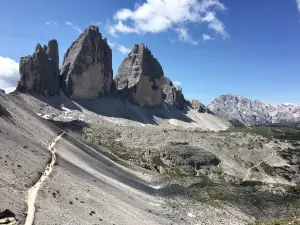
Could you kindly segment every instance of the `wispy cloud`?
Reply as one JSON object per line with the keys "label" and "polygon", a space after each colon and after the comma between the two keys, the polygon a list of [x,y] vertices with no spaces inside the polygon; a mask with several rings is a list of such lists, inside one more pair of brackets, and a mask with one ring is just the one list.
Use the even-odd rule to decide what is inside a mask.
{"label": "wispy cloud", "polygon": [[80,34],[82,33],[82,30],[77,26],[72,23],[67,21],[65,24],[71,27]]}
{"label": "wispy cloud", "polygon": [[214,40],[215,39],[208,34],[203,34],[203,40],[206,41]]}
{"label": "wispy cloud", "polygon": [[183,84],[179,81],[175,81],[172,83],[176,86],[181,86]]}
{"label": "wispy cloud", "polygon": [[169,30],[173,30],[179,34],[179,40],[192,44],[197,44],[198,42],[192,38],[190,34],[186,31],[189,24],[208,24],[206,26],[224,39],[228,39],[230,37],[225,28],[224,24],[216,15],[217,11],[222,11],[226,10],[225,5],[218,0],[176,0],[178,1],[170,0],[148,0],[142,4],[135,4],[134,10],[126,8],[121,9],[116,12],[113,18],[115,23],[107,25],[108,32],[113,36],[117,36],[119,33],[126,34],[133,33],[137,34],[154,33],[160,33]]}
{"label": "wispy cloud", "polygon": [[111,48],[115,48],[121,52],[121,53],[125,55],[129,53],[131,50],[128,48],[120,44],[113,42],[112,42],[108,40],[108,43]]}
{"label": "wispy cloud", "polygon": [[55,21],[50,21],[46,22],[47,27],[48,26],[51,25],[53,25],[57,26],[59,24]]}
{"label": "wispy cloud", "polygon": [[102,22],[100,21],[96,22],[91,22],[90,25],[94,25],[98,26],[102,24]]}
{"label": "wispy cloud", "polygon": [[300,13],[300,0],[296,0],[298,10]]}
{"label": "wispy cloud", "polygon": [[178,40],[184,42],[194,45],[198,45],[199,44],[198,41],[194,40],[188,32],[188,30],[186,28],[182,27],[178,28],[175,28],[175,32],[179,33],[178,34]]}
{"label": "wispy cloud", "polygon": [[176,40],[172,38],[168,38],[168,39],[171,44],[175,44],[176,42]]}
{"label": "wispy cloud", "polygon": [[126,46],[120,45],[118,45],[118,49],[121,53],[125,55],[126,54],[128,54],[131,50],[130,49],[125,47]]}

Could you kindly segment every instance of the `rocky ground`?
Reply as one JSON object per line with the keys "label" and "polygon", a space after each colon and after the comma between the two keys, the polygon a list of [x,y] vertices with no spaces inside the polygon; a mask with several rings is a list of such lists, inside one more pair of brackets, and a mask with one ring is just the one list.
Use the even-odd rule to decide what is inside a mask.
{"label": "rocky ground", "polygon": [[[119,103],[111,107],[110,115],[100,107],[97,112],[96,105],[109,107],[105,98],[84,106],[81,102],[70,101],[64,97],[45,98],[40,96],[21,94],[1,95],[1,169],[6,176],[1,176],[0,190],[2,198],[0,206],[0,211],[8,209],[15,213],[20,225],[25,222],[27,207],[27,192],[39,179],[51,159],[51,153],[47,148],[63,129],[67,134],[55,144],[57,160],[52,172],[39,191],[37,197],[34,223],[39,224],[252,224],[259,221],[265,222],[291,218],[299,215],[299,173],[300,145],[297,134],[284,136],[288,132],[284,131],[241,128],[232,128],[222,131],[228,124],[207,113],[200,115],[193,111],[193,116],[197,115],[201,120],[192,120],[188,112],[180,114],[172,113],[173,117],[164,117],[163,111],[148,109],[142,111],[139,107],[126,105],[130,110],[121,112],[116,110]],[[175,118],[179,123],[169,123]],[[190,126],[180,126],[180,122]],[[202,129],[205,123],[206,129]]]}

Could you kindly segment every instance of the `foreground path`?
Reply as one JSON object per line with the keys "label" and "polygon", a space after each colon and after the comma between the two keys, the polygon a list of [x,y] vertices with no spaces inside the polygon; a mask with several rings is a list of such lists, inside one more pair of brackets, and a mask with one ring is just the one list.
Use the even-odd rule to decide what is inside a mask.
{"label": "foreground path", "polygon": [[56,152],[54,148],[55,145],[57,141],[61,139],[61,138],[65,133],[66,132],[62,132],[61,134],[54,139],[48,148],[51,151],[52,159],[49,165],[48,164],[43,174],[35,185],[31,187],[28,191],[28,198],[27,202],[28,208],[27,215],[25,223],[25,225],[32,225],[33,223],[35,211],[35,203],[38,192],[42,185],[44,183],[51,173],[53,169],[56,162]]}

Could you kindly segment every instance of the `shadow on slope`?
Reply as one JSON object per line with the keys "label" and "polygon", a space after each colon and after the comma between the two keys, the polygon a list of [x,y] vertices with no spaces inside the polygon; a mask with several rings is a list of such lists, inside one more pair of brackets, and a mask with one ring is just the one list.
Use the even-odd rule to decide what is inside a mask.
{"label": "shadow on slope", "polygon": [[126,100],[107,97],[108,98],[102,98],[91,100],[79,100],[73,101],[82,107],[97,114],[104,116],[111,117],[128,119],[146,124],[158,125],[158,123],[155,119],[155,117],[163,119],[175,119],[190,123],[194,121],[188,117],[182,112],[179,110],[174,108],[166,103],[158,107],[154,107],[152,108],[139,106],[131,103]]}
{"label": "shadow on slope", "polygon": [[14,93],[10,93],[10,95],[14,95],[20,97],[22,97],[22,93],[24,95],[28,95],[54,108],[58,110],[61,110],[63,106],[64,107],[67,108],[71,110],[75,110],[82,111],[80,107],[79,107],[72,101],[70,99],[63,95],[59,96],[48,97],[41,95],[37,93],[26,93],[12,92]]}
{"label": "shadow on slope", "polygon": [[[58,152],[59,159],[58,163],[61,163],[63,161],[74,169],[86,171],[97,171],[102,174],[129,186],[137,190],[139,190],[149,194],[154,194],[156,190],[149,185],[119,164],[111,160],[94,149],[70,136],[71,135],[66,134],[59,144],[64,150],[63,152]],[[80,163],[83,167],[78,166],[73,160],[78,157],[80,159]],[[76,156],[71,159],[69,156],[71,155]],[[85,168],[84,165],[87,165],[89,169]]]}

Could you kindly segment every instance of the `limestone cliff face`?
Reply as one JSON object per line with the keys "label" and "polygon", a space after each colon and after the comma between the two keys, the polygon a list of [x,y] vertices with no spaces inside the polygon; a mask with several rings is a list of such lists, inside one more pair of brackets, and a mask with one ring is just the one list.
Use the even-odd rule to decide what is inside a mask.
{"label": "limestone cliff face", "polygon": [[156,58],[154,58],[150,51],[144,44],[140,43],[135,45],[132,50],[119,67],[118,74],[115,80],[116,86],[119,94],[127,99],[132,102],[139,105],[152,107],[161,105],[163,101],[161,83],[161,79],[164,75],[163,70],[160,64]]}
{"label": "limestone cliff face", "polygon": [[106,39],[103,39],[98,27],[92,25],[87,28],[71,46],[67,51],[64,58],[61,70],[61,75],[62,89],[65,94],[70,97],[76,98],[91,99],[110,94],[113,79],[112,60],[112,52],[108,44]]}
{"label": "limestone cliff face", "polygon": [[177,88],[175,87],[170,79],[166,77],[162,77],[161,80],[163,96],[163,99],[169,104],[174,107],[180,109],[178,110],[182,110],[184,109],[185,101],[184,97],[182,93],[182,89],[181,88]]}
{"label": "limestone cliff face", "polygon": [[205,105],[201,103],[197,100],[193,100],[195,99],[188,101],[189,105],[194,109],[196,110],[200,113],[208,113],[212,114],[212,113]]}
{"label": "limestone cliff face", "polygon": [[60,94],[60,85],[59,64],[58,49],[58,45],[56,40],[50,40],[47,46],[42,47],[39,43],[37,46],[33,55],[31,56],[21,57],[19,66],[20,76],[20,80],[17,87],[17,91],[24,92],[35,92],[39,93],[43,95],[47,95],[51,96]]}

